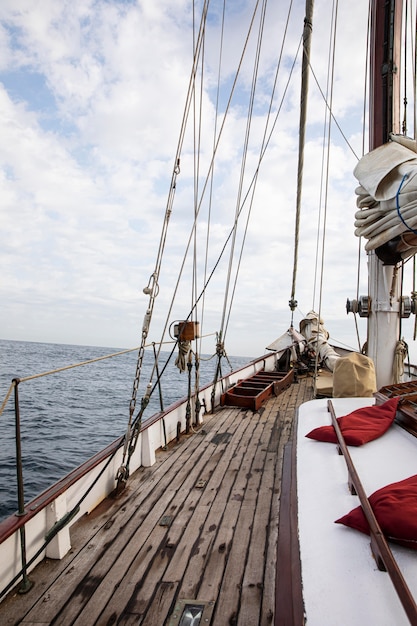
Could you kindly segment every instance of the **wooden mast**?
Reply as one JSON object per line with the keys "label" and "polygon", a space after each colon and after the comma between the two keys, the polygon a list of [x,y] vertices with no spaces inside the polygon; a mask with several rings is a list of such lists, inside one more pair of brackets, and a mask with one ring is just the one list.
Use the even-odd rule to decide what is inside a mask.
{"label": "wooden mast", "polygon": [[[389,141],[390,133],[400,133],[400,121],[399,117],[400,103],[399,76],[402,6],[402,0],[374,0],[372,8],[371,28],[370,105],[370,151]],[[401,267],[393,265],[384,265],[373,250],[368,256],[369,274],[368,290],[369,302],[368,333],[368,355],[374,360],[378,388],[392,383],[394,356],[400,330],[400,305]]]}
{"label": "wooden mast", "polygon": [[291,327],[293,324],[293,314],[298,304],[295,299],[297,270],[300,220],[302,191],[303,174],[304,168],[304,156],[307,110],[307,104],[309,83],[310,63],[310,54],[313,22],[314,0],[306,0],[303,36],[302,72],[301,79],[300,108],[299,135],[298,161],[297,176],[296,209],[293,269],[291,296],[289,305],[292,312],[291,323]]}

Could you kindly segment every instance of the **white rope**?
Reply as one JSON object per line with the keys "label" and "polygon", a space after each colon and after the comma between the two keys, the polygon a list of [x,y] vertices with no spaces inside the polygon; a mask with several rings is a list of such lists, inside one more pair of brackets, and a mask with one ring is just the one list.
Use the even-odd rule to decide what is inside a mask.
{"label": "white rope", "polygon": [[396,384],[402,382],[402,377],[404,373],[404,363],[408,353],[408,346],[403,340],[399,340],[396,345],[393,366],[393,383]]}

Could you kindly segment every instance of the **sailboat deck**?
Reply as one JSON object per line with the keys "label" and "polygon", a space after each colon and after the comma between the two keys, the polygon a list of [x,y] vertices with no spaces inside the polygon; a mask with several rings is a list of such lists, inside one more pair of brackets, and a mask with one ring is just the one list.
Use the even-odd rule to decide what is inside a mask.
{"label": "sailboat deck", "polygon": [[44,561],[29,577],[35,584],[28,594],[8,597],[0,606],[0,623],[47,624],[148,624],[179,624],[182,600],[187,599],[203,605],[210,624],[273,624],[275,605],[275,574],[283,450],[292,433],[295,408],[312,397],[311,378],[304,378],[270,401],[257,412],[228,407],[204,418],[204,425],[199,431],[158,454],[156,464],[150,468],[143,468],[130,478],[124,492],[116,499],[105,501],[94,512],[77,523],[71,531],[72,551],[61,561]]}

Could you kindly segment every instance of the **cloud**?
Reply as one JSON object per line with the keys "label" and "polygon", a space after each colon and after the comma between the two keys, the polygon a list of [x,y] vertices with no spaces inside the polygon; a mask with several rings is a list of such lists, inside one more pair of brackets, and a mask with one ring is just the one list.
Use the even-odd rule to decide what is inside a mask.
{"label": "cloud", "polygon": [[[186,0],[102,0],[44,1],[35,5],[28,0],[5,0],[0,6],[0,190],[1,233],[0,334],[2,338],[129,347],[138,344],[147,301],[142,291],[154,269],[192,64],[192,13]],[[241,204],[255,176],[269,102],[267,92],[274,80],[273,60],[280,54],[278,33],[284,32],[286,16],[283,3],[274,3],[266,21],[266,36],[258,73],[262,90],[256,98],[245,175],[241,178],[242,139],[247,131],[243,96],[249,93],[253,70],[249,53],[256,47],[256,36],[250,39],[227,122],[223,125],[229,94],[223,94],[216,109],[218,54],[213,43],[220,31],[221,3],[212,3],[217,14],[208,21],[208,38],[204,54],[209,63],[202,92],[203,123],[198,138],[202,146],[200,162],[193,161],[193,134],[185,135],[154,320],[150,340],[158,341],[183,259],[185,244],[191,242],[171,319],[181,319],[189,313],[193,292],[199,294],[221,251]],[[242,208],[242,223],[236,235],[233,263],[229,262],[231,239],[219,264],[221,275],[210,280],[205,300],[204,333],[218,332],[224,303],[222,293],[230,275],[230,300],[243,240],[245,245],[228,328],[228,354],[255,355],[290,325],[289,307],[293,262],[299,80],[298,66],[288,86],[292,61],[299,45],[304,14],[303,1],[294,2],[269,129],[286,90],[289,104],[284,103],[259,172],[253,206],[250,193]],[[324,248],[330,269],[325,271],[326,294],[322,314],[335,327],[345,317],[344,302],[356,289],[355,260],[358,245],[353,235],[355,157],[334,128],[328,227],[331,236]],[[323,130],[323,99],[311,78],[311,124],[308,129],[297,296],[303,314],[312,307],[314,286],[317,221],[320,207],[321,141]],[[365,37],[366,18],[342,1],[341,43],[334,98],[337,117],[356,149],[360,151],[360,92],[363,76],[358,40]],[[243,46],[241,34],[251,19],[252,3],[241,0],[232,4],[221,72],[223,86],[230,89]],[[323,89],[328,42],[322,31],[330,18],[326,1],[317,1],[313,47],[314,71]],[[207,191],[199,207],[201,222],[194,241],[193,224],[195,211],[193,173],[199,167],[198,192]],[[218,186],[211,192],[210,152],[221,130],[222,134],[214,174]],[[194,252],[202,256],[194,288],[190,285]],[[203,262],[210,214],[210,241],[206,268]],[[342,89],[339,77],[349,75],[350,87]],[[205,352],[215,349],[212,337],[205,343]],[[252,216],[245,231],[249,208]]]}

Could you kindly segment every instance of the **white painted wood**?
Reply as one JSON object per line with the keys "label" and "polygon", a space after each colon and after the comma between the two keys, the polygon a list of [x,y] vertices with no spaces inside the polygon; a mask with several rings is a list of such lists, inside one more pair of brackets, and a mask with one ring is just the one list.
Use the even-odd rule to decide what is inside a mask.
{"label": "white painted wood", "polygon": [[[370,548],[370,540],[368,536],[333,522],[360,504],[357,497],[349,494],[346,465],[343,457],[339,455],[335,444],[317,442],[304,437],[312,428],[331,423],[326,400],[315,400],[302,405],[299,410],[297,453],[299,532],[304,600],[308,626],[323,626],[373,624],[380,626],[401,626],[409,623],[387,573],[378,570]],[[349,450],[367,495],[386,485],[406,478],[417,473],[417,440],[395,425],[381,438],[357,448],[350,445]],[[413,595],[417,597],[417,555],[415,551],[389,544]],[[332,399],[337,417],[341,416],[359,407],[373,404],[373,398]]]}

